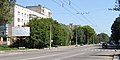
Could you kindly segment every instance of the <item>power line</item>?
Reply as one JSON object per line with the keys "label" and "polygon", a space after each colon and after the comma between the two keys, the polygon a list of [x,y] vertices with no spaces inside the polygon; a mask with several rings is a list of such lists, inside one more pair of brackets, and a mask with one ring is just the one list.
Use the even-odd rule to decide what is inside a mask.
{"label": "power line", "polygon": [[[70,6],[74,5],[80,9],[78,10],[80,10],[84,13],[80,13],[83,14],[87,13],[88,15],[88,13],[84,11],[81,9],[80,8],[80,7],[75,4],[70,0],[67,1],[70,3]],[[66,0],[62,0],[64,1]]]}
{"label": "power line", "polygon": [[60,0],[58,0],[62,3],[62,7],[64,7],[64,3]]}
{"label": "power line", "polygon": [[[89,12],[85,12],[84,10],[80,9],[80,7],[73,3],[69,0],[68,1],[70,2],[65,2],[65,0],[61,1],[62,0],[57,0],[59,1],[63,4],[58,3],[56,0],[53,0],[54,2],[60,6],[62,6],[62,8],[63,8],[71,14],[77,18],[80,19],[80,17],[76,16],[76,14],[72,12],[68,9],[65,7],[65,3],[67,3],[70,7],[71,5],[72,7],[69,8],[71,8],[77,12],[79,14],[83,16],[83,18],[87,20],[88,20],[89,24],[90,23],[96,27],[98,27],[101,31],[102,29],[96,24],[95,20],[93,24],[90,20],[89,22],[89,19],[84,16],[84,14],[87,14],[88,16]],[[79,11],[72,6],[72,5],[72,4],[79,8],[79,10],[81,10],[83,12],[85,13],[80,13]],[[82,21],[86,22],[84,20]],[[63,3],[63,1],[64,1],[64,2]],[[92,19],[91,18],[91,20],[92,20]],[[94,25],[94,24],[95,24],[96,25]]]}
{"label": "power line", "polygon": [[[69,12],[74,16],[79,19],[81,19],[77,16],[72,12],[68,9],[62,6],[65,10]],[[60,6],[62,5],[60,4],[54,0],[53,0],[54,2]],[[60,0],[58,1],[62,2]],[[62,3],[63,5],[63,2]],[[78,21],[79,21],[79,20],[78,19]],[[85,22],[85,21],[84,20],[84,22]]]}
{"label": "power line", "polygon": [[[65,8],[65,3],[67,3],[69,6],[72,6],[72,7],[69,7],[76,11],[78,14],[82,15],[83,18],[86,19],[90,24],[94,25],[94,26],[99,28],[97,25],[97,24],[94,25],[95,22],[93,23],[91,21],[89,21],[89,19],[85,17],[84,14],[89,14],[88,13],[82,10],[79,8],[79,9],[85,13],[81,13],[81,14],[79,13],[79,11],[73,7],[72,4],[74,4],[75,5],[74,3],[73,3],[69,0],[69,2],[67,2],[65,0],[62,1],[61,0],[58,0],[63,4],[61,4],[54,0],[53,0],[55,3],[58,4],[59,6],[62,6],[66,11],[70,12],[72,15],[74,15],[76,18],[80,19],[80,17],[77,16],[72,12],[69,9]],[[80,7],[76,5],[77,7]],[[83,20],[85,22],[85,21]],[[63,2],[64,1],[64,2]],[[65,2],[65,3],[64,3]],[[92,20],[92,19],[91,19]]]}
{"label": "power line", "polygon": [[[74,9],[77,12],[77,14],[80,14],[84,19],[86,19],[90,24],[94,25],[95,27],[98,27],[101,30],[103,30],[96,24],[96,22],[92,19],[90,18],[89,19],[87,17],[84,16],[85,13],[86,15],[91,16],[89,15],[90,12],[86,12],[84,10],[80,9],[80,7],[75,4],[71,0],[68,0],[69,3],[69,6],[71,6],[72,9]],[[83,13],[80,13],[77,9],[74,8],[72,5],[73,5],[79,8],[79,10],[81,10]],[[89,21],[91,20],[94,21],[94,22]],[[65,0],[62,0],[67,3]],[[90,19],[90,20],[89,20]]]}
{"label": "power line", "polygon": [[[85,12],[82,10],[84,13],[80,13],[77,9],[72,6],[73,3],[69,0],[68,0],[70,8],[74,10],[75,12],[76,10],[76,14],[78,14],[82,15],[83,18],[87,20],[90,24],[94,25],[94,23],[89,20],[89,19],[84,16],[84,14],[88,14],[89,13]],[[68,2],[64,0],[63,0],[66,4]]]}
{"label": "power line", "polygon": [[[71,1],[69,0],[69,6],[71,6],[71,8],[77,12],[78,13],[80,12],[78,11],[73,7],[71,5]],[[66,3],[68,3],[64,0],[62,0]]]}
{"label": "power line", "polygon": [[[80,9],[80,7],[75,4],[72,2],[72,4],[77,7],[79,8],[79,10],[80,10],[84,13],[80,13],[83,17],[84,15],[84,18],[88,20],[90,19],[91,20],[94,21],[95,26],[99,28],[99,27],[93,19],[89,18],[89,19],[85,17],[84,14],[88,14],[86,15],[90,16],[89,13],[91,12],[85,12],[84,10]],[[72,1],[68,0],[69,1],[71,2]],[[90,22],[91,22],[92,21],[90,21]],[[93,23],[92,22],[92,24],[93,24]]]}

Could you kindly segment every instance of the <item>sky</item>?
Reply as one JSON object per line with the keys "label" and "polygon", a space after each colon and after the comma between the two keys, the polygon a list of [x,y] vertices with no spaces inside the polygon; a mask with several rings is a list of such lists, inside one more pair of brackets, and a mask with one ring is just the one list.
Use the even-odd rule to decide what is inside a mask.
{"label": "sky", "polygon": [[22,6],[34,6],[41,5],[46,7],[50,9],[52,14],[52,18],[55,20],[56,20],[60,23],[68,25],[69,23],[73,23],[75,25],[82,25],[80,26],[88,25],[92,27],[96,32],[97,34],[102,33],[107,33],[110,37],[111,31],[111,27],[116,18],[119,16],[119,12],[111,10],[108,10],[108,8],[114,8],[115,4],[115,1],[117,0],[17,0],[16,3]]}

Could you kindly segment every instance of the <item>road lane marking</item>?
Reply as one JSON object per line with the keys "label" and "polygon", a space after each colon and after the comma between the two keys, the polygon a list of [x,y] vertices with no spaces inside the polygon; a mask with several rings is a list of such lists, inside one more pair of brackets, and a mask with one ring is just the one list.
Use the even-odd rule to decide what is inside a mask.
{"label": "road lane marking", "polygon": [[71,55],[61,58],[58,58],[54,60],[59,60],[72,57],[79,55],[85,54],[87,52],[83,52],[85,53],[82,53]]}
{"label": "road lane marking", "polygon": [[[57,54],[49,55],[41,56],[35,57],[30,58],[32,57],[29,58],[21,59],[19,60],[29,60],[36,59],[40,58],[38,59],[48,57],[61,55],[65,54],[76,53],[74,51],[72,52],[68,52],[64,53],[66,52]],[[77,52],[80,51],[84,51],[90,49],[90,48],[82,50],[77,50]]]}
{"label": "road lane marking", "polygon": [[65,54],[73,53],[75,52],[66,52],[68,53],[63,53],[51,55],[40,56],[36,57],[29,58],[21,59],[22,60],[29,60],[41,58],[54,56]]}

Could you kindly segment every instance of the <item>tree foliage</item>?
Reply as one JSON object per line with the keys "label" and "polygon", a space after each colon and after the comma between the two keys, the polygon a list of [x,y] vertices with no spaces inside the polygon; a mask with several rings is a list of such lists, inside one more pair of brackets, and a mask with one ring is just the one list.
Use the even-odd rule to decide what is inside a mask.
{"label": "tree foliage", "polygon": [[50,25],[52,26],[52,30],[51,28],[52,33],[52,37],[53,43],[52,41],[52,46],[63,45],[69,45],[69,40],[71,40],[71,35],[70,37],[71,33],[71,30],[66,26],[57,22],[57,21],[52,20],[54,19],[49,18],[45,19],[44,18],[40,19],[36,19],[30,20],[29,24],[28,24],[31,28],[30,29],[31,33],[30,31],[30,37],[25,38],[27,39],[28,43],[27,47],[34,48],[38,48],[49,47],[50,37]]}
{"label": "tree foliage", "polygon": [[109,36],[105,33],[101,33],[97,35],[98,37],[98,41],[101,42],[105,42],[109,40]]}
{"label": "tree foliage", "polygon": [[3,24],[10,23],[12,19],[12,15],[10,11],[13,6],[15,3],[15,1],[13,0],[0,0],[0,24]]}
{"label": "tree foliage", "polygon": [[76,37],[76,29],[77,29],[77,35],[78,43],[81,44],[81,43],[84,44],[89,44],[93,42],[93,39],[92,41],[94,34],[95,36],[95,32],[94,29],[87,25],[85,26],[80,26],[77,28],[73,30],[75,31],[72,32],[74,32],[74,36],[73,40],[75,44],[76,39],[75,41]]}
{"label": "tree foliage", "polygon": [[84,26],[83,27],[83,28],[85,36],[86,39],[85,39],[88,45],[91,41],[92,36],[96,33],[95,32],[93,28],[92,28],[88,25]]}
{"label": "tree foliage", "polygon": [[120,40],[120,17],[116,18],[116,19],[112,25],[111,29],[112,31],[111,30],[112,34],[111,36],[115,42],[118,43],[118,40]]}
{"label": "tree foliage", "polygon": [[[83,26],[79,26],[77,27],[73,30],[72,30],[67,26],[63,24],[57,22],[57,21],[50,18],[44,18],[38,19],[40,18],[37,18],[30,20],[28,24],[28,25],[30,28],[30,36],[25,38],[24,42],[23,40],[24,43],[20,45],[24,45],[25,47],[32,48],[40,48],[49,47],[50,41],[50,25],[51,27],[51,39],[53,40],[52,45],[53,46],[62,46],[71,45],[71,43],[74,44],[76,44],[76,34],[77,36],[77,40],[78,44],[89,44],[98,43],[102,41],[108,40],[108,38],[109,38],[107,34],[103,33],[97,35],[93,28],[87,25]],[[15,46],[19,46],[16,44],[12,45]],[[20,42],[18,41],[17,41],[18,43]]]}

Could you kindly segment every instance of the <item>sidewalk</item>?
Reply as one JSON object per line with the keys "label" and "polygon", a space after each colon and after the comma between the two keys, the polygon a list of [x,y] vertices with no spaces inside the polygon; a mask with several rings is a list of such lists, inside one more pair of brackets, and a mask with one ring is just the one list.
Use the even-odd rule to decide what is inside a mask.
{"label": "sidewalk", "polygon": [[120,58],[120,51],[116,51],[114,54],[113,60],[119,60]]}
{"label": "sidewalk", "polygon": [[41,49],[32,49],[20,50],[12,50],[0,51],[0,56],[11,55],[19,54],[30,53],[40,51],[44,52],[49,51],[53,50],[52,51],[67,49],[74,48],[75,48],[75,45],[71,45],[73,46],[66,46],[54,47]]}
{"label": "sidewalk", "polygon": [[[24,54],[25,52],[29,52],[34,50],[7,50],[5,51],[0,51],[0,56],[11,55],[20,54]],[[36,50],[35,48],[34,52]]]}
{"label": "sidewalk", "polygon": [[[50,51],[57,51],[66,49],[77,48],[75,46],[77,45],[72,45],[70,46],[66,46],[54,47],[41,49],[33,49],[21,50],[12,50],[0,51],[0,56],[11,55],[19,54],[30,53],[39,51],[43,52]],[[79,47],[91,46],[93,45],[89,45],[79,46],[78,44],[78,48]]]}

